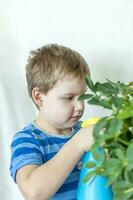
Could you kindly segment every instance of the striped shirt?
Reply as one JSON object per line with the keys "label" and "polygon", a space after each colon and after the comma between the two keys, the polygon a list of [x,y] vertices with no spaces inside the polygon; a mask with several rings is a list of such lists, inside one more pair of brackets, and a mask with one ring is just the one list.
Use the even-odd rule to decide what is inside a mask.
{"label": "striped shirt", "polygon": [[[11,175],[16,183],[16,174],[19,169],[24,166],[33,164],[35,165],[39,165],[39,166],[43,164],[52,158],[62,147],[66,142],[70,140],[73,136],[80,128],[81,122],[77,122],[72,129],[71,133],[68,135],[63,135],[59,136],[51,134],[49,134],[45,132],[39,128],[33,123],[31,123],[25,127],[20,131],[16,133],[11,144],[11,154],[10,171]],[[76,165],[64,183],[50,200],[76,200],[76,191],[78,184],[80,172],[77,165]]]}

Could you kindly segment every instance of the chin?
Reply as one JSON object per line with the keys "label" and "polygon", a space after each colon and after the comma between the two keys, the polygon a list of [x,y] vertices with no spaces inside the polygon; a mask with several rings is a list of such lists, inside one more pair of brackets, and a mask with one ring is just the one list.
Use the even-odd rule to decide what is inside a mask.
{"label": "chin", "polygon": [[78,121],[79,120],[75,120],[70,123],[69,128],[72,128]]}

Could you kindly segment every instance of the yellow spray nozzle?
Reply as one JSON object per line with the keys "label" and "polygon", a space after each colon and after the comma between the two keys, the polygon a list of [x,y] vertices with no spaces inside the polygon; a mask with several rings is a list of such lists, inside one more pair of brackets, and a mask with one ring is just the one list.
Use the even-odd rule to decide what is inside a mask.
{"label": "yellow spray nozzle", "polygon": [[84,128],[90,125],[95,124],[97,123],[100,118],[98,117],[95,117],[88,119],[82,122],[81,127]]}

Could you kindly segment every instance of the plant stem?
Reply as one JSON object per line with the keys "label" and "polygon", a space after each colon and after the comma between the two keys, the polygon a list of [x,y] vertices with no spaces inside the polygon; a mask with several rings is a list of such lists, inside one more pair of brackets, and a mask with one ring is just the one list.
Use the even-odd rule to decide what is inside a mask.
{"label": "plant stem", "polygon": [[125,141],[120,138],[118,138],[118,141],[122,143],[123,143],[123,144],[128,146],[129,144],[129,143]]}
{"label": "plant stem", "polygon": [[131,188],[130,188],[124,191],[124,193],[128,193],[132,191],[133,191],[133,187]]}

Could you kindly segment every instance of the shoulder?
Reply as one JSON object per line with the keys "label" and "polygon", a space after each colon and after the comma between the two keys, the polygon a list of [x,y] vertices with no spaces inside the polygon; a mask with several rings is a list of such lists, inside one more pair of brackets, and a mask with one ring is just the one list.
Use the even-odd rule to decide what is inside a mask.
{"label": "shoulder", "polygon": [[21,129],[17,132],[15,134],[12,140],[11,147],[15,145],[15,144],[27,142],[34,143],[37,145],[37,144],[39,145],[40,144],[39,141],[43,139],[41,138],[45,139],[45,134],[40,130],[36,127],[35,128],[34,124],[31,123],[25,126],[25,127]]}
{"label": "shoulder", "polygon": [[35,140],[36,136],[36,134],[32,125],[32,123],[29,124],[17,132],[15,134],[12,140],[11,147],[18,145],[20,143],[27,142],[25,141],[31,142],[29,141],[33,142]]}

